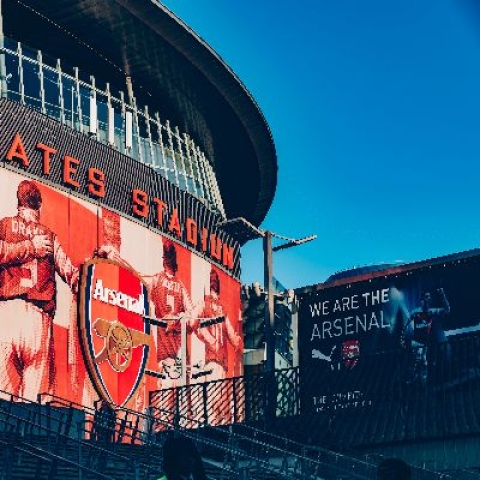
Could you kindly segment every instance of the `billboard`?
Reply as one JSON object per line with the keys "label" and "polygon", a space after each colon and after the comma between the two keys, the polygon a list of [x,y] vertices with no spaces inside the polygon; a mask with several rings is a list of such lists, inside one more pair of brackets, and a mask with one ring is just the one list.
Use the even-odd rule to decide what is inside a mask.
{"label": "billboard", "polygon": [[0,189],[2,196],[0,207],[0,307],[2,322],[0,326],[0,390],[35,400],[38,393],[49,393],[89,406],[102,397],[114,405],[141,410],[147,407],[149,392],[163,388],[219,379],[242,374],[243,345],[240,316],[240,283],[225,266],[181,244],[176,235],[164,235],[140,222],[121,215],[97,202],[82,198],[11,169],[0,168]]}
{"label": "billboard", "polygon": [[[394,392],[408,392],[409,396],[421,391],[444,395],[446,391],[463,388],[468,384],[478,382],[480,365],[478,355],[464,355],[465,339],[478,336],[480,329],[480,306],[478,302],[478,279],[480,275],[480,256],[476,253],[444,261],[438,259],[421,267],[405,266],[403,271],[388,275],[375,274],[369,279],[331,287],[325,286],[317,292],[301,294],[299,309],[299,357],[301,373],[301,399],[303,412],[337,411],[354,408],[373,408]],[[393,395],[389,402],[400,400]]]}

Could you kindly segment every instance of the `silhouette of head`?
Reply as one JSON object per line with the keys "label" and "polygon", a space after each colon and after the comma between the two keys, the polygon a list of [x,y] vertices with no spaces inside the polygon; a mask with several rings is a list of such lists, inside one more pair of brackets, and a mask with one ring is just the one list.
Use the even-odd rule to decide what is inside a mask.
{"label": "silhouette of head", "polygon": [[210,272],[210,288],[211,292],[215,292],[218,295],[220,295],[220,281],[218,273],[212,268]]}
{"label": "silhouette of head", "polygon": [[421,305],[423,309],[426,309],[430,308],[432,302],[432,298],[431,293],[427,291],[428,292],[424,292],[421,299]]}
{"label": "silhouette of head", "polygon": [[164,238],[163,245],[163,263],[164,269],[175,275],[178,269],[176,248],[174,243],[170,240]]}
{"label": "silhouette of head", "polygon": [[379,464],[377,472],[377,480],[411,480],[412,476],[411,468],[403,460],[396,458],[390,458],[384,460]]}
{"label": "silhouette of head", "polygon": [[18,207],[29,208],[35,210],[40,210],[42,203],[42,198],[41,193],[38,187],[35,182],[28,180],[24,180],[18,185],[17,192]]}
{"label": "silhouette of head", "polygon": [[188,438],[182,437],[170,437],[165,442],[163,448],[163,468],[165,473],[169,479],[186,479],[203,480],[207,478],[204,469],[201,457],[193,441]]}

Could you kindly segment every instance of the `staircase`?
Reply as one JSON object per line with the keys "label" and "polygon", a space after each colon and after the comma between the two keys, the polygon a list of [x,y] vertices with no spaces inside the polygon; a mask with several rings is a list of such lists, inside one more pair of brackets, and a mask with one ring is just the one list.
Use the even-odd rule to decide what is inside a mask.
{"label": "staircase", "polygon": [[[95,421],[95,410],[49,395],[40,395],[36,403],[4,392],[0,393],[0,432],[0,480],[20,479],[81,480],[99,479],[108,480],[152,480],[158,478],[162,465],[162,445],[168,435],[179,433],[195,441],[203,457],[209,478],[221,480],[249,479],[268,480],[369,480],[375,478],[376,462],[352,458],[317,447],[309,447],[280,436],[244,424],[216,427],[209,427],[191,418],[176,418],[174,423],[167,421],[172,413],[153,408],[144,414],[126,409],[118,409],[114,428],[110,429],[107,440],[93,439],[92,431]],[[457,477],[418,469],[414,474],[414,480],[449,480]],[[479,480],[472,477],[467,480]]]}

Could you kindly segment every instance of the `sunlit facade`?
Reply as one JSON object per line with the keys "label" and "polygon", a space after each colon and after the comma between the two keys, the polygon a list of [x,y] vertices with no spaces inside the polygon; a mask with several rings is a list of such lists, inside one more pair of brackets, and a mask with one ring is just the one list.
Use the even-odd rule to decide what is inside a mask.
{"label": "sunlit facade", "polygon": [[[266,215],[275,193],[277,160],[270,130],[257,104],[233,72],[207,44],[162,5],[148,0],[80,0],[70,1],[0,0],[0,279],[1,343],[12,351],[0,357],[0,391],[28,401],[60,397],[93,409],[96,401],[103,400],[115,407],[145,411],[154,392],[194,384],[212,382],[243,375],[243,327],[240,308],[240,248],[245,239],[224,227],[224,222],[240,216],[258,226]],[[26,351],[34,350],[43,363],[26,360]]]}

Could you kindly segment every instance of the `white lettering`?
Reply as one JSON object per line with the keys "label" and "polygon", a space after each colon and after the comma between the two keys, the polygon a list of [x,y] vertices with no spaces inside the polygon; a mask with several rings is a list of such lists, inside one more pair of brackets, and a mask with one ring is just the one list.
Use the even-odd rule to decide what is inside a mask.
{"label": "white lettering", "polygon": [[311,340],[312,341],[315,339],[313,338],[317,338],[321,339],[322,338],[317,324],[314,324],[312,333]]}
{"label": "white lettering", "polygon": [[103,286],[103,283],[101,279],[97,279],[94,290],[93,298],[100,301],[126,310],[143,316],[145,314],[144,305],[144,295],[140,293],[137,299],[124,293]]}
{"label": "white lettering", "polygon": [[340,300],[337,299],[335,302],[333,311],[334,313],[338,311],[341,311],[341,307]]}

